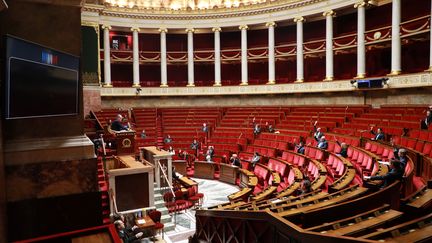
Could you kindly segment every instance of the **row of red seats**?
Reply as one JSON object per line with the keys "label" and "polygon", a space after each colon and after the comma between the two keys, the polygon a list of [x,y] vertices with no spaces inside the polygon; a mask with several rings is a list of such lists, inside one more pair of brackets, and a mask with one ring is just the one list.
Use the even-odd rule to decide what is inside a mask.
{"label": "row of red seats", "polygon": [[272,148],[262,147],[250,145],[248,145],[246,149],[246,152],[255,153],[253,152],[258,152],[260,155],[270,157],[275,157],[276,155],[276,149]]}
{"label": "row of red seats", "polygon": [[294,183],[295,179],[295,174],[288,163],[285,161],[273,158],[270,158],[268,162],[267,166],[272,170],[278,173],[279,173],[281,180],[277,189],[278,193],[279,192],[287,188]]}
{"label": "row of red seats", "polygon": [[367,141],[365,145],[365,150],[369,151],[375,154],[380,156],[382,161],[388,161],[394,158],[393,148],[377,142]]}
{"label": "row of red seats", "polygon": [[269,147],[277,149],[281,151],[283,151],[287,149],[288,147],[286,142],[282,142],[270,140],[259,139],[255,139],[253,145],[260,146]]}
{"label": "row of red seats", "polygon": [[415,139],[423,140],[425,141],[432,142],[432,131],[428,130],[411,130],[409,133],[409,137]]}
{"label": "row of red seats", "polygon": [[395,137],[394,139],[393,137],[393,142],[397,145],[398,145],[409,148],[415,150],[420,153],[424,154],[424,155],[432,158],[432,142],[426,142],[422,140],[414,139],[406,137]]}

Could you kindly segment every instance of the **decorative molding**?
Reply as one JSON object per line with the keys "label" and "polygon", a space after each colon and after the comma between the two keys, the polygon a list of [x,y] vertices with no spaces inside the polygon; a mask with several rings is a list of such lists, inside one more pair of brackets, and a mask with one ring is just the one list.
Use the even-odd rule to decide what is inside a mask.
{"label": "decorative molding", "polygon": [[336,15],[336,14],[333,10],[329,10],[324,12],[323,11],[323,16],[327,17],[328,16],[335,17]]}
{"label": "decorative molding", "polygon": [[136,27],[133,27],[130,29],[133,33],[135,31],[140,32],[140,28]]}
{"label": "decorative molding", "polygon": [[166,28],[160,28],[159,27],[158,32],[162,32],[167,33],[168,31],[168,29]]}
{"label": "decorative molding", "polygon": [[369,4],[368,1],[364,0],[362,0],[358,1],[358,2],[354,4],[354,8],[366,7],[370,5]]}
{"label": "decorative molding", "polygon": [[[339,81],[315,82],[307,82],[284,84],[260,85],[252,85],[224,86],[172,87],[168,88],[166,87],[160,88],[156,87],[146,88],[144,87],[138,96],[148,97],[151,96],[155,97],[162,96],[194,96],[223,95],[251,95],[274,94],[290,94],[311,93],[334,92],[339,92],[356,91],[357,89],[351,85],[350,80],[337,80]],[[388,84],[384,89],[413,88],[432,87],[432,73],[427,72],[423,73],[419,73],[406,75],[392,76],[389,77]],[[137,96],[135,88],[108,88],[106,87],[101,89],[101,96],[104,97],[116,96],[123,97]]]}
{"label": "decorative molding", "polygon": [[276,23],[273,21],[269,22],[267,22],[265,26],[268,27],[276,27]]}
{"label": "decorative molding", "polygon": [[306,20],[304,17],[300,16],[296,17],[292,20],[297,23],[298,22],[305,22]]}
{"label": "decorative molding", "polygon": [[223,30],[219,27],[213,27],[212,30],[214,32],[220,32]]}
{"label": "decorative molding", "polygon": [[106,29],[110,30],[113,28],[109,25],[102,25],[102,29],[105,30]]}
{"label": "decorative molding", "polygon": [[187,11],[166,9],[162,10],[153,9],[127,8],[115,8],[92,4],[85,4],[82,13],[82,19],[86,21],[94,21],[103,24],[126,27],[138,26],[142,29],[153,29],[162,23],[165,28],[182,29],[186,26],[190,26],[196,29],[201,28],[207,28],[211,30],[214,26],[216,21],[218,27],[231,27],[241,25],[251,25],[262,24],[268,22],[276,22],[291,19],[300,13],[302,16],[321,15],[324,9],[332,9],[336,10],[344,8],[350,8],[359,0],[305,0],[289,1],[280,0],[276,1],[266,1],[266,3],[243,6],[236,8],[224,9],[220,8],[212,9]]}
{"label": "decorative molding", "polygon": [[188,32],[194,33],[195,31],[195,29],[193,28],[187,28],[186,27],[185,32],[190,33]]}
{"label": "decorative molding", "polygon": [[244,30],[248,30],[250,28],[246,25],[240,25],[239,28],[241,30],[246,29]]}

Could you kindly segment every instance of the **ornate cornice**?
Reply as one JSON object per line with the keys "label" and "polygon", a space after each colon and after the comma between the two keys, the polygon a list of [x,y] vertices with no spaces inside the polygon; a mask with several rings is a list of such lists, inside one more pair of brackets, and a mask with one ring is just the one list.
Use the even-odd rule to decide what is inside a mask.
{"label": "ornate cornice", "polygon": [[327,17],[328,16],[335,17],[336,15],[336,14],[333,10],[329,10],[324,12],[323,11],[323,16]]}
{"label": "ornate cornice", "polygon": [[304,17],[301,16],[297,17],[296,17],[292,20],[297,23],[298,22],[305,22],[306,20]]}
{"label": "ornate cornice", "polygon": [[250,28],[246,25],[240,25],[239,28],[241,30],[247,30]]}
{"label": "ornate cornice", "polygon": [[327,0],[306,0],[300,1],[285,0],[281,1],[278,1],[274,3],[268,2],[261,4],[248,5],[236,8],[222,8],[199,10],[164,10],[144,9],[130,8],[132,9],[89,4],[85,4],[82,11],[96,12],[104,16],[121,17],[125,18],[144,19],[184,20],[225,18],[234,17],[239,17],[276,12],[291,9],[300,8],[314,4],[329,1]]}
{"label": "ornate cornice", "polygon": [[[160,88],[156,87],[152,88],[142,88],[142,90],[138,96],[197,96],[220,95],[251,95],[274,94],[316,93],[329,92],[343,92],[360,90],[351,85],[350,80],[337,80],[339,81],[319,82],[309,82],[285,84],[260,85],[236,86],[220,86],[198,87],[178,87]],[[382,90],[389,89],[425,87],[432,87],[432,73],[420,73],[390,77],[385,88],[379,89]],[[131,87],[132,88],[101,88],[101,96],[105,97],[114,96],[137,96],[136,89]]]}
{"label": "ornate cornice", "polygon": [[266,27],[275,27],[276,25],[277,24],[273,21],[269,22],[267,22],[266,25]]}
{"label": "ornate cornice", "polygon": [[213,27],[212,30],[214,32],[220,32],[223,30],[219,27]]}

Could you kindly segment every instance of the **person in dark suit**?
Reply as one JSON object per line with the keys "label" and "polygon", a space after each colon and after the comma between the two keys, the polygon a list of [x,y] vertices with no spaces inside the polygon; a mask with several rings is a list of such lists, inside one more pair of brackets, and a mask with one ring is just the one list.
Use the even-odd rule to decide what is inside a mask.
{"label": "person in dark suit", "polygon": [[134,235],[133,230],[127,230],[123,221],[121,220],[116,220],[114,223],[115,226],[118,232],[119,236],[123,241],[123,243],[128,243],[139,242],[141,237],[143,236],[143,233],[141,232],[135,234]]}
{"label": "person in dark suit", "polygon": [[318,148],[323,149],[324,149],[324,150],[328,148],[328,143],[325,137],[326,136],[321,136],[321,137],[317,145]]}
{"label": "person in dark suit", "polygon": [[172,141],[172,139],[170,135],[168,133],[167,137],[164,138],[164,143],[167,144],[171,143]]}
{"label": "person in dark suit", "polygon": [[209,128],[206,123],[203,123],[202,130],[204,133],[208,133],[209,129]]}
{"label": "person in dark suit", "polygon": [[373,128],[372,126],[370,130],[371,134],[375,135],[375,137],[370,140],[379,141],[383,141],[384,139],[384,134],[381,128],[378,128],[376,133],[373,129]]}
{"label": "person in dark suit", "polygon": [[317,122],[316,120],[313,126],[314,128],[314,134],[313,136],[316,141],[320,141],[321,137],[325,135],[321,132],[321,128],[319,127],[317,127],[318,120]]}
{"label": "person in dark suit", "polygon": [[381,187],[385,187],[391,184],[397,180],[401,180],[403,176],[404,172],[404,170],[400,161],[398,160],[392,160],[390,166],[391,170],[385,175],[381,176],[373,176],[369,178],[367,177],[365,177],[366,182],[367,181],[372,180],[370,181],[376,180],[380,180],[384,181],[384,182]]}
{"label": "person in dark suit", "polygon": [[231,164],[235,166],[237,166],[241,168],[241,162],[237,155],[238,154],[233,154],[231,158],[230,159]]}
{"label": "person in dark suit", "polygon": [[294,140],[295,151],[300,154],[304,154],[305,152],[304,142],[302,141],[301,141],[297,144],[296,145],[296,140]]}
{"label": "person in dark suit", "polygon": [[427,130],[432,123],[432,112],[430,109],[426,111],[426,115],[425,119],[421,121],[421,129],[425,129]]}
{"label": "person in dark suit", "polygon": [[252,167],[254,168],[256,164],[260,162],[261,158],[261,157],[258,152],[254,152],[254,155],[252,159],[251,160]]}
{"label": "person in dark suit", "polygon": [[120,114],[118,114],[116,118],[111,124],[111,129],[115,131],[121,131],[128,130],[127,126],[125,126],[122,124],[123,120],[123,116]]}
{"label": "person in dark suit", "polygon": [[340,143],[334,135],[334,138],[336,142],[341,148],[341,149],[338,155],[340,155],[342,157],[347,158],[348,156],[348,152],[347,154],[348,148],[348,144],[344,143],[345,142]]}

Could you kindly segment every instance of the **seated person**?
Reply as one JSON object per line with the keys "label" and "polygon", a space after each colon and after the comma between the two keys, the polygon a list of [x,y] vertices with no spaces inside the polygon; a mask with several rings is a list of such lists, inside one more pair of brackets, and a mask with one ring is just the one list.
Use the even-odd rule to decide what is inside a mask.
{"label": "seated person", "polygon": [[203,123],[202,130],[202,132],[207,133],[208,133],[209,129],[209,128],[206,123]]}
{"label": "seated person", "polygon": [[406,149],[405,149],[402,148],[397,150],[397,156],[394,157],[400,162],[403,169],[405,169],[406,166],[408,161],[407,153]]}
{"label": "seated person", "polygon": [[167,137],[164,138],[164,143],[167,144],[171,143],[172,141],[172,139],[168,133]]}
{"label": "seated person", "polygon": [[348,144],[344,143],[345,142],[340,143],[334,135],[334,138],[336,142],[341,148],[341,149],[338,155],[343,156],[341,157],[347,158],[348,156],[347,152],[348,150]]}
{"label": "seated person", "polygon": [[179,177],[176,172],[175,167],[176,166],[172,166],[172,178],[175,179],[179,179]]}
{"label": "seated person", "polygon": [[235,166],[237,166],[241,168],[241,163],[240,158],[238,158],[237,154],[233,154],[231,158],[230,159],[231,164]]}
{"label": "seated person", "polygon": [[267,128],[267,131],[270,133],[274,133],[275,131],[275,130],[271,124],[269,124]]}
{"label": "seated person", "polygon": [[328,147],[328,143],[325,137],[326,136],[321,136],[321,137],[317,145],[318,148],[326,150]]}
{"label": "seated person", "polygon": [[318,122],[319,121],[315,121],[314,126],[313,124],[314,130],[314,134],[313,136],[316,141],[319,141],[324,134],[321,132],[321,128],[319,127],[317,128],[316,126]]}
{"label": "seated person", "polygon": [[146,133],[145,129],[143,129],[140,135],[141,138],[144,139],[146,138]]}
{"label": "seated person", "polygon": [[261,158],[261,157],[258,152],[254,152],[254,155],[252,159],[251,160],[252,167],[255,167],[256,164],[259,163],[259,162]]}
{"label": "seated person", "polygon": [[378,128],[376,133],[373,129],[373,127],[370,128],[370,133],[376,136],[370,140],[372,140],[376,141],[380,140],[383,141],[384,139],[384,134],[381,128]]}
{"label": "seated person", "polygon": [[136,242],[140,242],[140,239],[143,235],[143,233],[141,232],[135,234],[133,231],[133,229],[129,230],[127,230],[123,221],[121,220],[116,220],[114,223],[115,226],[118,232],[119,236],[123,241],[123,243],[129,243]]}
{"label": "seated person", "polygon": [[430,109],[426,111],[426,115],[425,119],[421,121],[421,129],[428,129],[429,127],[432,123],[432,112]]}
{"label": "seated person", "polygon": [[[403,170],[402,165],[399,160],[392,160],[390,164],[391,169],[387,174],[382,176],[378,176],[364,177],[365,181],[380,180],[384,181],[384,182],[381,187],[385,187],[391,184],[397,180],[401,180],[403,176],[404,172],[404,168]],[[366,184],[365,186],[371,186],[370,184]]]}
{"label": "seated person", "polygon": [[127,126],[125,126],[122,124],[123,120],[123,116],[120,114],[118,114],[116,118],[111,124],[111,129],[114,131],[121,131],[128,130]]}
{"label": "seated person", "polygon": [[99,136],[93,140],[93,142],[95,147],[95,151],[99,150],[98,149],[103,147],[103,133],[102,133],[100,134],[99,135]]}
{"label": "seated person", "polygon": [[309,193],[312,191],[311,185],[311,181],[310,181],[309,177],[305,176],[302,182],[301,186],[298,190],[298,195],[301,195]]}
{"label": "seated person", "polygon": [[305,152],[304,142],[302,141],[299,142],[299,144],[295,144],[295,140],[294,143],[296,152],[300,154],[304,154]]}
{"label": "seated person", "polygon": [[172,146],[169,146],[168,151],[171,155],[175,155],[175,151]]}
{"label": "seated person", "polygon": [[214,154],[214,148],[213,146],[209,146],[207,151],[206,154],[206,158],[207,162],[211,162],[213,158]]}
{"label": "seated person", "polygon": [[200,146],[200,145],[196,139],[194,139],[190,146],[190,148],[194,150],[198,150]]}
{"label": "seated person", "polygon": [[255,124],[253,133],[254,133],[255,136],[259,135],[261,131],[261,128],[259,124]]}

